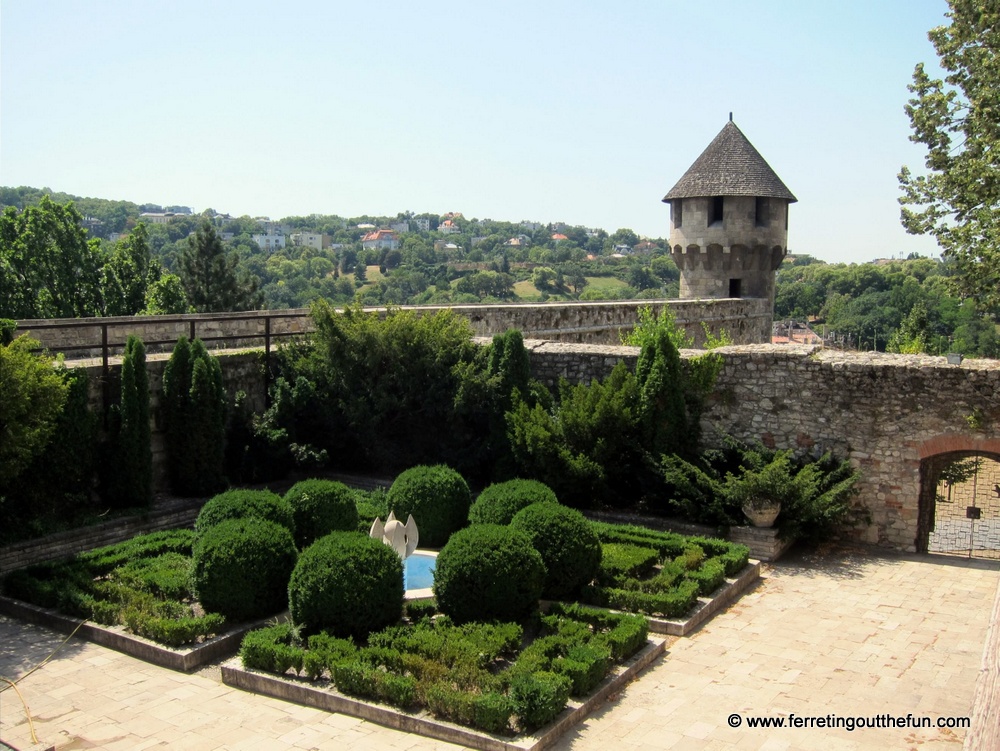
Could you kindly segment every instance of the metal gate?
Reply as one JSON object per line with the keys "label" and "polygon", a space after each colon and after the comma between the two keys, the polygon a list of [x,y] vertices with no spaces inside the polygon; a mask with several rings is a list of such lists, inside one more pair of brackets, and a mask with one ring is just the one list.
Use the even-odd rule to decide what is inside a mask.
{"label": "metal gate", "polygon": [[937,487],[932,525],[928,539],[928,551],[983,558],[1000,559],[1000,462],[991,457],[976,454],[957,459],[949,464],[942,470]]}

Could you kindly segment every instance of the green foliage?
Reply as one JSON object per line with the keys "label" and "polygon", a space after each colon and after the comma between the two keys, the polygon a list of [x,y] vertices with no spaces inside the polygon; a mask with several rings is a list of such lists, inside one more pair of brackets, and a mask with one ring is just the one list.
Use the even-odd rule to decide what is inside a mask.
{"label": "green foliage", "polygon": [[190,237],[178,260],[178,266],[188,303],[198,312],[224,312],[259,309],[263,304],[263,296],[258,290],[259,280],[240,265],[238,253],[227,251],[210,222],[205,221],[198,228],[194,235]]}
{"label": "green foliage", "polygon": [[341,482],[318,479],[309,479],[298,482],[286,492],[284,499],[291,507],[293,512],[296,543],[299,548],[303,549],[319,538],[334,531],[355,531],[360,523],[354,492]]}
{"label": "green foliage", "polygon": [[20,211],[8,206],[0,215],[0,316],[16,319],[85,317],[100,314],[102,306],[100,242],[88,239],[86,230],[81,227],[82,218],[71,202],[61,206],[44,195],[38,205],[28,206]]}
{"label": "green foliage", "polygon": [[121,367],[121,396],[117,411],[113,415],[112,445],[113,467],[108,468],[108,487],[105,496],[115,507],[124,508],[149,505],[153,493],[151,432],[149,406],[150,396],[144,346],[140,338],[130,335],[127,340]]}
{"label": "green foliage", "polygon": [[[88,393],[89,377],[84,369],[59,369],[53,370],[67,385],[66,399],[47,443],[20,473],[18,479],[7,485],[0,484],[0,539],[13,542],[71,526],[94,507],[91,490],[93,486],[98,444],[98,417],[90,410]],[[59,467],[59,472],[52,472],[51,467]]]}
{"label": "green foliage", "polygon": [[297,673],[303,669],[305,649],[297,643],[296,632],[292,624],[285,622],[248,632],[242,640],[239,653],[243,665],[245,669],[266,671],[282,674],[291,668]]}
{"label": "green foliage", "polygon": [[67,397],[68,386],[44,355],[33,354],[31,350],[39,346],[38,342],[26,337],[19,337],[9,344],[0,347],[0,449],[0,490],[13,481],[31,462],[34,457],[46,446],[54,431]]}
{"label": "green foliage", "polygon": [[296,563],[296,550],[291,532],[276,523],[251,517],[224,521],[205,530],[199,534],[192,551],[192,586],[205,610],[218,612],[233,620],[245,620],[279,612],[285,605],[289,578]]}
{"label": "green foliage", "polygon": [[661,557],[657,551],[651,548],[619,543],[603,543],[602,548],[602,556],[599,572],[599,578],[604,584],[622,578],[639,578],[648,575]]}
{"label": "green foliage", "polygon": [[384,520],[389,514],[387,492],[384,488],[377,488],[370,491],[356,490],[355,495],[359,519],[358,524],[358,531],[368,534],[375,519],[379,518]]}
{"label": "green foliage", "polygon": [[43,564],[14,572],[3,580],[5,594],[45,607],[55,608],[72,617],[87,618],[104,625],[123,625],[132,632],[170,646],[189,644],[219,631],[224,624],[224,617],[217,613],[194,614],[189,604],[191,593],[189,586],[190,558],[193,533],[187,529],[139,536],[127,541],[81,554],[67,561]]}
{"label": "green foliage", "polygon": [[544,586],[545,569],[542,559],[525,534],[507,527],[480,524],[455,532],[437,557],[434,580],[434,592],[439,609],[460,624],[476,620],[517,620],[534,611]]}
{"label": "green foliage", "polygon": [[645,448],[656,455],[685,453],[691,450],[696,443],[693,427],[690,423],[682,386],[682,376],[679,352],[672,342],[670,333],[659,327],[643,345],[636,366],[636,378],[639,389],[639,418]]}
{"label": "green foliage", "polygon": [[[475,442],[454,408],[465,364],[473,362],[476,350],[469,321],[447,310],[424,316],[412,311],[389,310],[383,315],[350,307],[341,314],[322,301],[315,304],[312,314],[316,323],[315,346],[311,351],[301,351],[286,373],[285,378],[305,377],[314,385],[319,404],[317,412],[324,422],[314,441],[340,463],[356,471],[359,465],[391,470],[441,460],[458,465]],[[435,435],[435,441],[427,441],[427,435]]]}
{"label": "green foliage", "polygon": [[534,504],[520,510],[511,520],[510,528],[524,532],[529,538],[532,545],[539,553],[546,568],[546,574],[543,596],[552,599],[570,598],[577,594],[582,587],[594,580],[600,567],[602,554],[600,541],[587,520],[580,512],[557,504],[544,502]]}
{"label": "green foliage", "polygon": [[556,673],[540,671],[536,673],[520,675],[513,679],[510,688],[510,696],[514,711],[518,715],[526,730],[545,726],[559,715],[568,701],[572,685],[571,679]]}
{"label": "green foliage", "polygon": [[1000,201],[1000,189],[994,177],[998,168],[996,116],[1000,78],[997,72],[1000,59],[1000,31],[997,24],[997,6],[993,0],[949,0],[948,24],[932,29],[928,35],[946,75],[943,80],[930,78],[921,62],[916,66],[909,90],[913,95],[905,107],[913,131],[910,140],[928,148],[925,160],[926,174],[914,176],[906,166],[900,171],[902,222],[909,233],[934,235],[946,258],[955,263],[957,288],[985,310],[999,305],[1000,255],[997,251],[1000,229],[995,210]]}
{"label": "green foliage", "polygon": [[575,386],[561,381],[559,404],[550,411],[541,404],[532,405],[515,398],[513,410],[507,414],[508,436],[521,475],[540,480],[553,489],[562,502],[576,506],[590,506],[595,499],[632,503],[637,494],[644,461],[638,428],[639,395],[636,379],[621,362],[604,381]]}
{"label": "green foliage", "polygon": [[232,489],[214,496],[203,505],[195,522],[195,530],[200,533],[225,521],[236,519],[254,518],[272,522],[293,533],[296,531],[294,510],[288,499],[267,490],[247,489]]}
{"label": "green foliage", "polygon": [[292,383],[279,376],[270,387],[271,405],[261,414],[254,414],[247,405],[245,392],[237,392],[228,430],[226,464],[230,480],[245,483],[258,483],[284,478],[293,468],[306,469],[325,466],[330,458],[326,450],[316,448],[308,440],[318,440],[324,430],[321,417],[323,408],[312,383],[304,377],[296,377]]}
{"label": "green foliage", "polygon": [[221,367],[217,359],[209,354],[199,339],[190,344],[185,337],[180,337],[163,374],[163,415],[166,438],[168,475],[173,493],[184,496],[204,496],[217,492],[226,485],[223,471],[225,430],[225,393],[223,385]]}
{"label": "green foliage", "polygon": [[729,439],[725,451],[715,453],[695,463],[676,457],[664,457],[662,465],[665,478],[673,493],[672,505],[688,519],[723,526],[745,524],[742,508],[745,504],[758,505],[776,501],[781,503],[782,509],[777,521],[779,532],[784,539],[828,539],[852,514],[851,502],[860,474],[846,461],[837,461],[829,452],[816,459],[795,459],[790,451],[774,451],[760,445],[750,446]]}
{"label": "green foliage", "polygon": [[413,467],[398,475],[391,487],[387,497],[388,507],[400,521],[405,521],[411,513],[418,527],[421,541],[428,547],[439,547],[445,544],[452,533],[464,526],[468,517],[471,498],[467,483],[455,470],[443,465]]}
{"label": "green foliage", "polygon": [[289,609],[293,621],[311,633],[325,629],[338,636],[351,636],[363,640],[371,632],[398,622],[402,615],[403,591],[403,573],[401,560],[388,546],[365,535],[354,532],[335,532],[318,540],[301,554],[288,586]]}
{"label": "green foliage", "polygon": [[132,316],[142,313],[146,307],[148,288],[160,280],[161,270],[159,263],[151,259],[147,226],[141,222],[124,238],[117,242],[105,260],[102,273],[103,303],[102,314],[112,316]]}
{"label": "green foliage", "polygon": [[495,524],[504,525],[509,524],[514,515],[522,509],[536,503],[559,503],[555,493],[546,485],[536,480],[515,479],[489,485],[478,496],[469,511],[469,522],[473,524]]}

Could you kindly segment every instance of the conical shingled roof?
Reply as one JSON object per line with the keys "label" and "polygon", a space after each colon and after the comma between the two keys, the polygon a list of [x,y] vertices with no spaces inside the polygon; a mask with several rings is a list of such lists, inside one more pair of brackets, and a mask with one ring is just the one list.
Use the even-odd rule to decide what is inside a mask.
{"label": "conical shingled roof", "polygon": [[755,196],[781,198],[793,202],[798,201],[731,119],[663,199],[665,203],[678,198],[721,196]]}

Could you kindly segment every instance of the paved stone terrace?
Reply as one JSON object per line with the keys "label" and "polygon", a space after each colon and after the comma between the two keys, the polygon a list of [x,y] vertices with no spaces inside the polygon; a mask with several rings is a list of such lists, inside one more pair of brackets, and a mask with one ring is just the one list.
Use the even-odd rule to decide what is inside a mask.
{"label": "paved stone terrace", "polygon": [[[825,556],[794,556],[769,567],[761,584],[691,637],[674,641],[665,657],[615,699],[555,744],[562,751],[664,751],[668,749],[756,749],[761,751],[961,748],[965,730],[909,729],[751,729],[745,725],[747,716],[893,715],[968,716],[990,613],[998,587],[1000,563],[931,556],[875,557],[841,552]],[[404,734],[352,718],[312,710],[228,688],[219,682],[217,667],[194,675],[179,674],[73,639],[53,660],[21,681],[19,687],[29,705],[40,740],[61,750],[94,749],[138,751],[142,749],[260,751],[308,750],[457,749],[452,745]],[[0,676],[18,678],[48,655],[64,638],[46,630],[0,617]],[[12,690],[0,694],[0,737],[16,746],[30,747],[30,735],[21,704]],[[741,728],[728,728],[727,718],[734,712],[744,716]]]}

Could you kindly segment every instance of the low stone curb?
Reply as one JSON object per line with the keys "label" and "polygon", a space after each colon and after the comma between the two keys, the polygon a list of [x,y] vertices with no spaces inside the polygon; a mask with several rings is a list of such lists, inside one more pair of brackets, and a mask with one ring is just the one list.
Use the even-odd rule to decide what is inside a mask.
{"label": "low stone curb", "polygon": [[583,702],[571,700],[565,710],[548,726],[535,734],[508,739],[434,718],[429,712],[410,713],[385,705],[371,703],[343,695],[332,688],[316,686],[304,680],[244,669],[237,657],[220,666],[224,684],[263,695],[322,710],[356,717],[405,732],[458,744],[481,751],[540,751],[550,746],[563,734],[629,682],[640,672],[665,652],[667,641],[654,637],[647,641],[647,646],[628,661],[614,668],[611,674]]}
{"label": "low stone curb", "polygon": [[61,615],[57,612],[7,597],[0,596],[0,614],[50,628],[61,633],[71,634],[76,630],[76,636],[156,665],[183,672],[190,672],[203,665],[233,654],[237,651],[245,634],[249,631],[266,625],[270,618],[239,625],[196,646],[185,648],[169,648],[139,636],[127,633],[120,627],[108,627]]}

